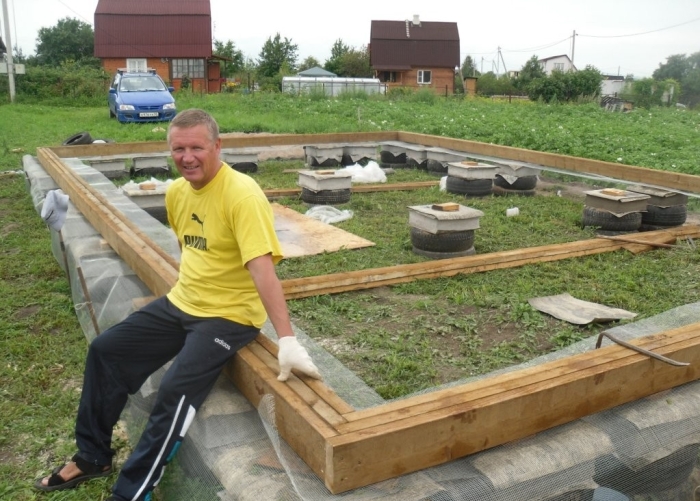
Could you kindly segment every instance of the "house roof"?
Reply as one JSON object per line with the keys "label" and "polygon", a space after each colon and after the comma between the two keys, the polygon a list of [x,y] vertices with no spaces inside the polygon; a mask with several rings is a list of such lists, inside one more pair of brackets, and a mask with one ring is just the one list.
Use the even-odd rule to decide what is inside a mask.
{"label": "house roof", "polygon": [[99,58],[149,57],[188,58],[208,58],[212,56],[211,9],[209,0],[99,0],[94,15],[95,36],[94,55]]}
{"label": "house roof", "polygon": [[96,9],[95,14],[139,15],[154,15],[158,16],[165,15],[211,15],[210,0],[103,0],[99,0]]}
{"label": "house roof", "polygon": [[370,45],[370,64],[373,69],[382,70],[407,69],[414,67],[441,67],[454,68],[460,65],[459,38],[457,23],[451,22],[427,22],[423,21],[416,23],[410,20],[400,21],[375,20],[371,22]]}
{"label": "house roof", "polygon": [[335,77],[338,75],[317,66],[303,71],[298,73],[298,76],[311,77]]}
{"label": "house roof", "polygon": [[537,61],[540,62],[545,62],[554,59],[563,58],[561,57],[568,59],[570,62],[570,59],[568,55],[567,54],[563,54],[561,55],[553,56],[546,58],[542,58]]}

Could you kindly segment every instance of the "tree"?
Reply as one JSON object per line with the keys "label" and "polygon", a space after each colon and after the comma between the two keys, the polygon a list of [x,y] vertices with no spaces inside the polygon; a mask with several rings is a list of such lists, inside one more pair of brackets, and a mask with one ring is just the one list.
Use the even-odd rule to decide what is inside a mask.
{"label": "tree", "polygon": [[659,81],[671,78],[681,82],[687,74],[690,69],[690,63],[685,54],[677,54],[676,55],[672,55],[666,58],[667,62],[664,64],[660,64],[658,68],[653,72],[652,77],[655,80]]}
{"label": "tree", "polygon": [[367,78],[372,77],[372,71],[370,67],[369,56],[369,52],[368,47],[364,46],[359,49],[351,48],[342,55],[340,61],[340,70],[337,74],[344,77]]}
{"label": "tree", "polygon": [[229,39],[225,44],[221,41],[214,39],[213,46],[213,54],[227,59],[223,67],[222,76],[228,78],[233,76],[241,71],[244,65],[244,57],[242,52],[236,49],[235,44]]}
{"label": "tree", "polygon": [[506,75],[497,76],[493,71],[490,71],[481,75],[478,82],[478,94],[483,95],[512,95],[514,88],[511,79]]}
{"label": "tree", "polygon": [[482,74],[476,69],[476,65],[471,56],[467,55],[464,60],[460,71],[462,78],[471,77],[478,77]]}
{"label": "tree", "polygon": [[300,72],[316,67],[321,67],[320,63],[316,58],[312,56],[309,56],[299,65],[298,70]]}
{"label": "tree", "polygon": [[38,31],[36,55],[38,63],[42,65],[59,66],[62,62],[71,60],[92,66],[99,65],[99,60],[93,57],[94,47],[94,35],[92,27],[87,23],[67,17],[62,19],[53,27],[43,27]]}
{"label": "tree", "polygon": [[527,89],[527,88],[532,81],[538,78],[545,78],[546,74],[540,63],[537,55],[533,55],[523,66],[520,71],[517,78],[514,83],[516,88],[523,90]]}
{"label": "tree", "polygon": [[342,59],[345,54],[350,51],[350,47],[344,44],[341,39],[337,39],[333,45],[331,49],[331,55],[329,59],[324,63],[324,69],[333,73],[340,75],[342,71]]}
{"label": "tree", "polygon": [[292,43],[291,39],[285,37],[282,41],[280,33],[277,33],[274,38],[268,38],[261,50],[258,60],[258,76],[261,78],[272,78],[276,76],[286,63],[286,70],[290,72],[294,71],[296,67],[298,46]]}
{"label": "tree", "polygon": [[666,64],[660,64],[658,69],[653,72],[653,79],[658,82],[672,79],[680,83],[681,90],[678,96],[678,100],[685,105],[692,107],[700,103],[700,51],[687,56],[682,54],[668,56]]}

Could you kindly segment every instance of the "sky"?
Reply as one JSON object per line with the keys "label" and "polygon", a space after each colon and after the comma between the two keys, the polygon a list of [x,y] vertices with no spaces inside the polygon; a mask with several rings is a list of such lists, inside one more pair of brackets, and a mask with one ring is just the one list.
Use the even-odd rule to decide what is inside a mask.
{"label": "sky", "polygon": [[[401,21],[418,16],[423,21],[457,22],[460,39],[460,65],[469,54],[480,71],[502,74],[506,70],[519,70],[532,55],[543,58],[567,54],[580,70],[590,64],[606,75],[633,75],[637,78],[649,77],[670,55],[700,53],[700,0],[507,0],[476,2],[355,0],[351,2],[327,2],[300,0],[272,0],[241,2],[230,0],[211,0],[213,37],[224,42],[231,40],[246,58],[257,60],[264,43],[278,33],[298,46],[298,64],[311,55],[322,64],[330,57],[331,46],[339,39],[346,45],[358,49],[369,44],[371,20],[390,20]],[[0,0],[7,3],[9,26],[13,46],[18,45],[26,56],[35,54],[38,29],[55,26],[59,19],[71,17],[93,25],[97,0]],[[2,39],[7,42],[4,14],[0,10]]]}

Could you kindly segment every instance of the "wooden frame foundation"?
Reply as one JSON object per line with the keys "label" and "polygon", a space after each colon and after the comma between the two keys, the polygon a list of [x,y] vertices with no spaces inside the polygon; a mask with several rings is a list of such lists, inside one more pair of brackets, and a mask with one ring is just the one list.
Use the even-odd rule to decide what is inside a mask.
{"label": "wooden frame foundation", "polygon": [[[285,383],[277,381],[277,345],[262,335],[240,351],[225,372],[256,407],[265,393],[275,397],[276,425],[281,436],[335,494],[439,464],[530,435],[700,378],[700,323],[637,339],[632,344],[692,365],[677,368],[618,345],[614,345],[545,364],[357,411],[322,382],[294,375]],[[687,237],[700,237],[699,226],[685,226],[640,234],[633,242],[597,238],[591,240],[371,270],[283,281],[288,299],[388,285],[407,281],[483,271],[625,249],[637,253]],[[86,218],[156,296],[166,293],[176,281],[178,264],[98,192],[69,168],[60,158],[163,152],[168,149],[164,142],[87,145],[36,149],[38,160]],[[373,133],[231,137],[222,134],[222,147],[233,148],[308,144],[401,141],[524,162],[570,171],[591,174],[700,194],[700,177],[462,140],[402,132]]]}

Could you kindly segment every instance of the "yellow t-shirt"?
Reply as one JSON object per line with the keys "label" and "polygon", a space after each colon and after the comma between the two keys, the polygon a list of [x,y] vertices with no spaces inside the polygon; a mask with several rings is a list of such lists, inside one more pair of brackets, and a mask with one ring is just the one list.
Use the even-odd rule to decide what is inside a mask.
{"label": "yellow t-shirt", "polygon": [[167,190],[165,200],[169,222],[181,245],[182,251],[178,281],[166,297],[183,312],[202,317],[221,317],[246,325],[261,327],[267,316],[251,277],[244,264],[257,257],[270,253],[275,264],[282,259],[281,248],[274,229],[274,218],[271,206],[257,183],[250,177],[222,163],[222,167],[212,181],[200,190],[195,190],[183,177],[174,181]]}

